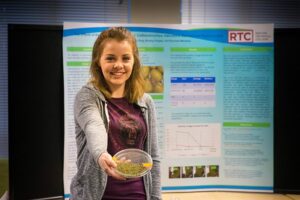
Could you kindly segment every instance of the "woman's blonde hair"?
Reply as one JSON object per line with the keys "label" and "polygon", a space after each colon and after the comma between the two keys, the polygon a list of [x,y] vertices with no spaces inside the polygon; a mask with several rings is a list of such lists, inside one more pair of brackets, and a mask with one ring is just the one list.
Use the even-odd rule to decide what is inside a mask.
{"label": "woman's blonde hair", "polygon": [[141,74],[141,64],[136,40],[134,36],[130,31],[123,27],[113,27],[103,31],[100,35],[99,35],[94,44],[92,54],[92,59],[90,69],[91,77],[90,82],[98,89],[103,93],[106,98],[111,98],[111,92],[106,81],[104,77],[101,69],[99,65],[99,60],[103,52],[104,47],[106,42],[110,40],[124,41],[128,41],[132,48],[134,59],[132,74],[126,82],[125,87],[125,98],[127,98],[129,102],[133,103],[138,101],[138,99],[142,97],[144,93],[144,81]]}

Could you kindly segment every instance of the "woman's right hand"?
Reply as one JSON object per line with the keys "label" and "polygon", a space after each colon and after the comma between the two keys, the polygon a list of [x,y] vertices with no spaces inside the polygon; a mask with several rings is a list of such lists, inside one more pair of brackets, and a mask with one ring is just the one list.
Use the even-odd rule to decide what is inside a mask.
{"label": "woman's right hand", "polygon": [[107,175],[119,180],[126,180],[126,178],[122,176],[115,171],[115,169],[117,166],[116,162],[112,159],[112,157],[109,153],[105,152],[101,154],[98,160],[98,163],[101,169],[104,170]]}

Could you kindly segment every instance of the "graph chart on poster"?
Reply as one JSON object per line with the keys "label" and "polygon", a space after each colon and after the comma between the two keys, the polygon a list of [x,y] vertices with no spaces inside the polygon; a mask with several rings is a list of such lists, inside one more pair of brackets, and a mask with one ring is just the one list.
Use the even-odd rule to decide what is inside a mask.
{"label": "graph chart on poster", "polygon": [[220,146],[221,128],[219,124],[191,124],[187,125],[183,124],[168,124],[165,129],[166,141],[166,147],[167,157],[185,158],[190,157],[216,157],[220,156]]}

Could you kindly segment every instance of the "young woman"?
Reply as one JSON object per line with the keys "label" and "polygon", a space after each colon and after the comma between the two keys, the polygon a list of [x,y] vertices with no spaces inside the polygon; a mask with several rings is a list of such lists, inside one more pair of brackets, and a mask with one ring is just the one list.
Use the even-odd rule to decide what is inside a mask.
{"label": "young woman", "polygon": [[[91,75],[90,81],[76,94],[74,109],[76,139],[77,145],[77,166],[78,170],[71,183],[71,199],[75,200],[116,199],[144,200],[153,199],[161,199],[160,182],[160,164],[157,143],[156,120],[156,114],[153,100],[148,94],[144,93],[143,84],[143,80],[140,73],[141,67],[136,40],[132,33],[126,29],[121,27],[113,27],[102,32],[98,37],[94,44],[92,55],[92,60],[90,69]],[[153,160],[153,166],[150,172],[142,178],[126,179],[115,172],[116,164],[112,158],[115,153],[126,148],[139,148],[149,153]]]}

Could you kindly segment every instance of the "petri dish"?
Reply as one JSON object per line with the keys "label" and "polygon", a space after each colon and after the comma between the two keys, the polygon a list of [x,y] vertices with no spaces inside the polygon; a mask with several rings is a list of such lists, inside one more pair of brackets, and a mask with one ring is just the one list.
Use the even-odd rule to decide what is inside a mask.
{"label": "petri dish", "polygon": [[116,172],[123,176],[127,178],[134,178],[141,177],[147,174],[152,168],[153,162],[151,156],[146,152],[142,150],[134,148],[129,148],[120,151],[116,153],[113,157],[114,161],[117,163]]}

